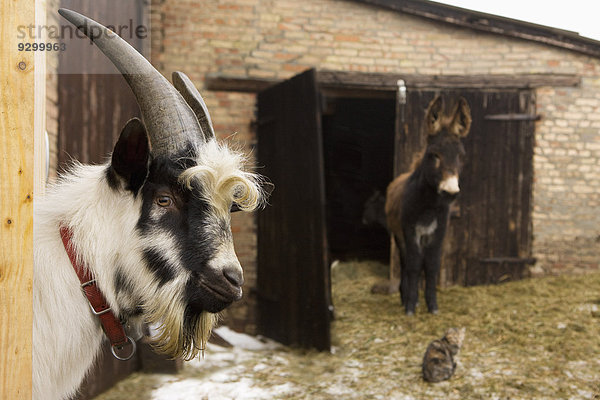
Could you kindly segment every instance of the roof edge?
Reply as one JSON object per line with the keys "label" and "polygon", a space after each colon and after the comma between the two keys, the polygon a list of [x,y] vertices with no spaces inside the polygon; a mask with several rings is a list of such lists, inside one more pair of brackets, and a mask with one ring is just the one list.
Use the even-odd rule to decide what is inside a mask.
{"label": "roof edge", "polygon": [[356,2],[371,5],[403,13],[470,29],[544,44],[572,51],[594,57],[600,58],[600,41],[584,37],[575,32],[550,27],[527,22],[443,4],[427,0],[350,0]]}
{"label": "roof edge", "polygon": [[[395,93],[398,89],[398,80],[402,79],[408,88],[465,89],[481,88],[492,89],[533,89],[546,86],[559,87],[578,87],[581,83],[581,77],[574,74],[511,74],[489,75],[423,75],[392,73],[369,73],[345,71],[317,70],[317,81],[322,88],[333,89],[343,89],[376,92],[388,92]],[[269,79],[241,76],[226,75],[218,73],[208,73],[205,77],[204,86],[206,90],[257,93],[285,80],[286,79]]]}

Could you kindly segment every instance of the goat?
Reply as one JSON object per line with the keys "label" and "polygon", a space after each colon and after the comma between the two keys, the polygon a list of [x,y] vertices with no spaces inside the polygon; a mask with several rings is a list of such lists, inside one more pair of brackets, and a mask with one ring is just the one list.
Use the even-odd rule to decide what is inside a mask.
{"label": "goat", "polygon": [[[91,19],[69,10],[61,9],[59,13],[89,37],[117,67],[132,90],[140,107],[143,120],[131,119],[123,129],[109,161],[102,165],[75,165],[50,188],[46,196],[35,204],[34,225],[35,250],[34,255],[33,399],[65,399],[74,394],[99,353],[104,336],[99,320],[92,312],[70,258],[73,254],[74,263],[81,263],[101,292],[115,317],[136,328],[145,322],[157,328],[151,340],[156,350],[171,357],[193,358],[203,350],[218,313],[242,297],[243,271],[234,251],[230,222],[230,212],[235,210],[252,211],[264,203],[261,176],[243,170],[246,160],[242,155],[217,142],[211,120],[202,98],[185,73],[174,72],[172,85],[142,56],[117,35]],[[64,246],[60,230],[69,231],[70,239]]]}
{"label": "goat", "polygon": [[434,314],[438,312],[436,293],[436,282],[440,267],[441,252],[449,215],[449,206],[459,193],[459,175],[462,168],[465,151],[460,139],[468,134],[472,122],[469,105],[462,96],[449,107],[442,97],[436,96],[430,103],[425,116],[425,128],[427,132],[427,145],[423,155],[413,166],[410,171],[399,176],[390,183],[387,190],[385,209],[388,226],[398,249],[401,267],[400,288],[401,301],[404,306],[407,315],[413,315],[418,301],[418,289],[421,272],[425,273],[425,295],[428,311]]}

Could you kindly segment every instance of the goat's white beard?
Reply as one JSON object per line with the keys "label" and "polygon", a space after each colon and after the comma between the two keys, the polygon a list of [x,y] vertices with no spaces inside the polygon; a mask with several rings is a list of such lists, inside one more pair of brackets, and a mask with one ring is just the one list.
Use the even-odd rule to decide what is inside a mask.
{"label": "goat's white beard", "polygon": [[[152,300],[145,305],[145,322],[155,326],[157,333],[150,337],[150,343],[156,352],[167,355],[172,358],[181,358],[188,361],[203,353],[213,328],[219,319],[218,314],[203,312],[198,315],[186,315],[186,308],[180,293],[173,296],[168,296],[169,290],[159,295],[153,296]],[[186,317],[193,319],[186,322]]]}

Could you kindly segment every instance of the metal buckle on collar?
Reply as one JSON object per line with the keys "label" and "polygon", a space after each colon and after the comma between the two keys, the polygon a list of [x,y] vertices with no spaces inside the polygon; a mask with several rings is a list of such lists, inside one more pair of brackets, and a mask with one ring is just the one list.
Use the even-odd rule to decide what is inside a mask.
{"label": "metal buckle on collar", "polygon": [[87,285],[88,286],[92,285],[96,283],[96,279],[92,279],[88,281],[81,284],[82,291],[83,291],[89,306],[93,314],[97,316],[103,315],[111,311],[111,307],[109,307],[101,311],[96,311],[92,305],[84,289]]}
{"label": "metal buckle on collar", "polygon": [[111,352],[114,357],[119,360],[124,361],[131,359],[136,352],[136,344],[134,340],[129,336],[126,336],[128,340],[128,343],[132,344],[131,345],[131,352],[128,356],[124,357],[117,355],[115,349],[119,350],[123,349],[123,347],[127,344],[117,345],[111,345]]}
{"label": "metal buckle on collar", "polygon": [[90,303],[88,299],[88,303],[93,314],[97,316],[100,316],[107,313],[111,311],[111,308],[109,307],[104,310],[100,311],[99,312],[95,310],[91,303]]}
{"label": "metal buckle on collar", "polygon": [[88,281],[81,284],[82,289],[83,288],[85,287],[96,283],[96,279],[92,279]]}

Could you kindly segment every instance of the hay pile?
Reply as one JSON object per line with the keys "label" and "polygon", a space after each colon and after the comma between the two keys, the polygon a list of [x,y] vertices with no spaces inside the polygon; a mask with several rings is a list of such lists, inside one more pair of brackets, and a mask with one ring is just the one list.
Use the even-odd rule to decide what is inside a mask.
{"label": "hay pile", "polygon": [[[170,377],[137,374],[98,399],[108,400],[160,398],[171,400],[179,397],[160,397],[150,388],[158,382],[174,381],[189,382],[191,378],[201,382],[213,381],[212,390],[196,398],[221,399],[232,398],[347,399],[600,399],[600,274],[533,279],[499,285],[466,288],[454,287],[437,291],[441,314],[434,316],[428,315],[422,300],[415,317],[406,317],[400,307],[398,295],[372,295],[369,288],[385,274],[386,267],[374,262],[339,263],[332,272],[336,319],[333,324],[333,354],[301,351],[284,347],[259,351],[226,351],[232,356],[228,364],[202,366],[202,361],[186,368],[180,376]],[[458,360],[458,368],[451,380],[435,384],[425,383],[421,377],[421,361],[428,343],[439,337],[451,326],[466,327],[466,335]],[[219,395],[219,386],[224,384],[223,373],[227,384],[239,382],[254,389]]]}
{"label": "hay pile", "polygon": [[[495,286],[484,286],[467,288],[455,287],[439,291],[440,315],[433,317],[427,314],[423,300],[415,318],[404,317],[398,303],[398,296],[376,297],[364,292],[363,282],[375,282],[370,276],[360,280],[348,280],[335,286],[334,297],[338,304],[353,304],[352,308],[340,307],[338,320],[335,325],[340,347],[351,353],[353,358],[370,360],[369,370],[375,375],[385,374],[389,385],[403,389],[397,390],[421,398],[429,395],[433,398],[590,398],[600,395],[600,322],[598,311],[600,304],[600,274],[583,276],[557,277],[516,282]],[[466,338],[459,356],[459,367],[451,381],[435,385],[426,384],[420,378],[420,365],[424,350],[429,341],[441,336],[451,326],[466,327]],[[384,360],[397,359],[396,368],[387,372],[385,365],[378,365],[377,358]],[[368,265],[349,265],[344,268],[365,270]],[[361,323],[354,319],[359,315],[365,315]],[[392,396],[396,391],[391,388],[387,394]],[[358,299],[356,293],[362,294]]]}

